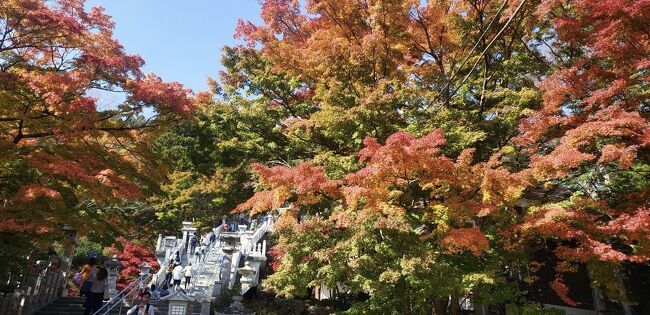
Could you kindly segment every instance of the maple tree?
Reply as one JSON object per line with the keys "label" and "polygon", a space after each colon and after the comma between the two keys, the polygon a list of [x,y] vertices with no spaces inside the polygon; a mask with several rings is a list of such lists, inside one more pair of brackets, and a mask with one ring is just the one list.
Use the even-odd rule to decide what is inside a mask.
{"label": "maple tree", "polygon": [[[265,101],[249,102],[246,96],[232,90],[232,86],[224,83],[222,87],[214,86],[214,90],[204,94],[192,119],[179,124],[159,136],[153,144],[153,150],[161,157],[167,159],[172,167],[172,172],[161,187],[162,193],[152,197],[151,203],[156,205],[156,211],[160,224],[169,230],[176,230],[182,221],[193,218],[196,224],[210,226],[221,222],[222,216],[229,214],[229,210],[247,198],[253,191],[250,185],[251,175],[247,165],[253,162],[276,161],[273,163],[284,163],[299,156],[306,156],[299,140],[287,137],[277,125],[281,118],[273,109],[267,109]],[[226,50],[224,57],[224,63],[230,71],[239,63],[259,64],[259,59],[237,55]],[[265,84],[279,84],[280,80],[266,77]]]}
{"label": "maple tree", "polygon": [[[512,209],[525,187],[525,181],[501,168],[485,163],[472,164],[473,149],[466,150],[456,160],[444,156],[441,149],[446,142],[440,129],[420,138],[404,133],[397,133],[389,137],[383,146],[373,138],[367,138],[359,156],[364,167],[340,180],[328,180],[320,167],[304,164],[293,167],[253,165],[265,190],[259,192],[237,208],[241,211],[250,210],[252,214],[273,210],[290,203],[293,208],[281,214],[274,228],[280,233],[278,248],[273,251],[283,253],[277,271],[264,283],[283,295],[302,296],[307,287],[325,284],[331,287],[341,285],[355,293],[364,293],[370,296],[369,300],[358,304],[352,309],[382,312],[420,313],[433,304],[440,311],[446,308],[448,296],[456,297],[473,293],[478,301],[495,303],[515,298],[515,294],[497,297],[481,296],[489,286],[508,286],[507,278],[500,273],[502,264],[517,262],[517,256],[507,255],[507,244],[501,244],[498,237],[502,227],[509,225]],[[420,238],[417,231],[424,224],[432,233]],[[451,313],[459,310],[452,303]]]}
{"label": "maple tree", "polygon": [[[82,233],[116,228],[126,232],[131,225],[129,218],[116,212],[106,213],[108,208],[94,206],[143,198],[157,189],[157,177],[164,173],[148,147],[148,137],[165,125],[189,116],[194,109],[193,93],[179,84],[164,82],[154,74],[143,74],[141,70],[144,62],[139,56],[127,54],[119,43],[112,37],[113,21],[98,7],[85,10],[83,0],[42,1],[38,0],[14,0],[1,2],[0,35],[0,163],[0,232],[3,242],[15,247],[10,251],[18,257],[27,257],[28,253],[48,245],[55,239],[62,238],[61,229],[66,224]],[[102,96],[109,93],[120,95],[123,101],[113,104],[102,104]],[[154,110],[153,116],[145,118],[142,114],[147,107]],[[21,241],[17,243],[13,233],[21,233]]]}
{"label": "maple tree", "polygon": [[[405,129],[422,136],[437,128],[443,128],[452,144],[448,149],[458,152],[469,145],[476,145],[481,155],[489,154],[505,144],[515,131],[522,109],[539,105],[539,93],[535,92],[533,78],[546,74],[549,69],[532,37],[523,39],[530,19],[530,9],[518,15],[511,31],[499,37],[493,36],[503,24],[501,1],[311,1],[302,6],[299,1],[263,1],[261,14],[264,24],[258,25],[240,20],[236,35],[247,42],[247,46],[238,48],[245,51],[256,50],[272,64],[265,76],[282,75],[293,85],[292,90],[277,93],[277,89],[252,89],[272,107],[287,111],[283,120],[288,132],[323,149],[317,159],[344,160],[360,148],[365,137],[370,136],[383,140],[396,131]],[[484,49],[492,37],[495,43],[473,72],[466,58],[472,57],[471,43],[477,42],[477,49]],[[249,71],[240,71],[228,78],[248,87]],[[470,77],[466,84],[458,84],[466,73]]]}
{"label": "maple tree", "polygon": [[[533,209],[521,228],[523,233],[561,240],[554,253],[564,261],[555,268],[562,273],[575,270],[575,262],[586,263],[594,272],[596,282],[605,286],[612,296],[629,305],[626,289],[601,270],[620,270],[626,262],[644,263],[650,260],[648,226],[648,152],[650,125],[648,114],[647,92],[650,43],[647,30],[650,5],[646,2],[626,1],[593,2],[578,1],[567,4],[557,1],[546,1],[536,8],[537,18],[548,18],[553,25],[557,41],[556,48],[571,52],[553,74],[539,85],[543,94],[543,103],[541,108],[527,115],[514,142],[522,148],[522,154],[530,157],[529,175],[535,182],[546,185],[549,191],[556,187],[563,187],[573,193],[569,199],[543,202]],[[570,293],[564,291],[564,300],[571,305]],[[553,285],[562,291],[561,279]]]}
{"label": "maple tree", "polygon": [[[257,215],[290,205],[275,224],[278,243],[272,249],[274,273],[262,285],[285,297],[299,297],[322,285],[356,294],[350,312],[459,314],[458,297],[469,296],[477,304],[527,303],[535,300],[532,286],[551,287],[567,305],[577,305],[566,274],[587,268],[592,287],[604,289],[606,298],[632,308],[634,303],[622,274],[645,269],[650,258],[649,150],[650,136],[648,89],[650,58],[650,2],[629,0],[452,1],[260,0],[262,24],[240,21],[234,34],[243,44],[224,48],[219,79],[209,81],[210,91],[195,94],[176,83],[166,83],[153,74],[142,74],[142,58],[127,54],[111,34],[113,24],[100,8],[85,10],[81,0],[15,0],[2,2],[0,57],[0,211],[0,235],[22,258],[35,247],[49,246],[65,223],[106,244],[121,234],[144,240],[153,231],[175,231],[181,221],[192,217],[199,225],[214,225],[230,209]],[[124,101],[105,109],[98,98],[101,93],[120,93]],[[121,239],[130,250],[123,260],[135,267],[133,254],[146,256],[143,248]],[[551,280],[536,277],[541,267],[555,269]],[[555,256],[542,263],[534,258],[549,253]],[[154,117],[143,117],[144,108],[154,108]]]}
{"label": "maple tree", "polygon": [[[280,124],[290,137],[304,140],[313,157],[293,160],[290,166],[269,167],[252,164],[259,177],[259,191],[236,209],[254,214],[274,210],[289,203],[294,206],[278,221],[279,246],[273,251],[284,255],[267,284],[279,294],[291,296],[306,294],[305,289],[324,283],[333,288],[340,282],[353,291],[371,295],[360,309],[377,307],[403,313],[425,309],[425,300],[475,292],[472,285],[427,283],[427,288],[445,288],[436,292],[417,290],[419,282],[381,282],[387,279],[403,279],[406,263],[389,276],[390,265],[408,255],[484,256],[495,271],[480,275],[494,278],[503,268],[530,270],[540,262],[532,261],[533,252],[550,249],[556,256],[556,280],[540,285],[551,286],[568,305],[576,305],[561,275],[586,264],[596,286],[605,287],[608,298],[631,305],[619,274],[629,265],[648,262],[648,106],[647,101],[648,3],[644,1],[553,1],[504,3],[491,1],[312,1],[305,3],[290,1],[261,1],[263,26],[241,20],[236,35],[247,41],[247,46],[237,48],[242,55],[259,56],[272,65],[259,80],[249,66],[225,77],[238,89],[252,87],[252,93],[268,103],[268,108],[284,116]],[[281,93],[259,84],[264,77],[277,75],[290,79],[292,91]],[[439,257],[427,256],[424,272],[470,265],[454,258],[446,264]],[[448,143],[420,156],[412,152],[430,148],[416,142],[433,141],[431,131],[442,128]],[[409,289],[430,294],[411,305],[398,305]],[[422,243],[412,234],[420,224],[435,235]],[[379,247],[399,254],[372,257]],[[362,268],[354,260],[364,256],[370,263]],[[519,294],[517,288],[508,291],[510,301]],[[423,162],[433,156],[438,159],[434,165]],[[496,283],[516,284],[512,280],[499,279]],[[454,277],[448,269],[444,273],[451,283]],[[360,161],[350,161],[359,149]],[[417,140],[401,130],[423,137]],[[525,282],[536,282],[534,273]],[[484,285],[484,293],[496,286]]]}
{"label": "maple tree", "polygon": [[160,267],[154,254],[153,253],[154,251],[152,246],[144,246],[132,241],[127,240],[122,237],[116,238],[116,244],[107,250],[111,253],[110,254],[115,256],[117,260],[121,263],[123,268],[119,272],[119,276],[117,280],[118,290],[122,289],[139,277],[141,270],[140,268],[145,262],[151,266],[151,273],[156,273]]}

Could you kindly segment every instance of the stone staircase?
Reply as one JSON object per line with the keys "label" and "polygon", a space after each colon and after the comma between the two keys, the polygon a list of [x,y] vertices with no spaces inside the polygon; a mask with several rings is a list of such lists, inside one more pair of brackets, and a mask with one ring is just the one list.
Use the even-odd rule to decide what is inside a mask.
{"label": "stone staircase", "polygon": [[[222,285],[232,288],[238,279],[237,268],[244,265],[243,258],[260,257],[265,257],[266,251],[266,241],[261,242],[261,238],[266,234],[268,229],[272,226],[272,221],[267,220],[253,231],[243,231],[223,232],[222,227],[213,229],[218,240],[209,245],[205,260],[196,263],[193,253],[184,253],[181,257],[181,265],[185,266],[190,262],[194,268],[195,274],[187,291],[187,295],[198,301],[212,300],[220,294],[215,295],[215,292],[225,289],[225,287],[220,288],[216,288],[218,282]],[[227,255],[224,251],[224,247],[234,247],[235,253],[231,252]],[[226,234],[230,235],[227,239],[231,240],[236,239],[235,243],[229,243],[221,236]],[[253,264],[259,275],[260,263]],[[259,280],[256,277],[255,284]]]}
{"label": "stone staircase", "polygon": [[[221,250],[221,245],[218,240],[217,243],[212,245],[206,255],[205,261],[198,264],[194,264],[196,274],[192,280],[192,284],[188,291],[188,295],[198,299],[211,298],[214,282],[220,278],[220,274],[223,266],[223,254]],[[190,258],[190,262],[194,261]]]}
{"label": "stone staircase", "polygon": [[[254,257],[265,259],[266,249],[266,241],[259,242],[266,232],[272,225],[273,221],[269,220],[252,231],[241,231],[225,233],[229,234],[230,244],[221,239],[222,227],[213,229],[218,240],[209,245],[204,261],[196,262],[194,255],[184,251],[188,237],[194,228],[190,228],[191,222],[184,222],[183,239],[178,239],[172,236],[165,237],[159,236],[156,253],[162,268],[158,275],[158,289],[164,277],[166,266],[173,261],[172,254],[179,249],[182,267],[191,262],[195,269],[195,274],[188,289],[183,291],[191,300],[189,312],[185,315],[201,315],[201,302],[210,304],[221,291],[228,287],[232,288],[238,278],[237,268],[243,265],[243,257],[250,259]],[[84,311],[83,304],[86,298],[76,297],[61,297],[35,313],[37,315],[82,315]],[[155,298],[159,292],[155,292],[150,302],[156,309],[156,314],[168,314],[169,308],[169,302]],[[121,309],[117,306],[106,314],[113,315],[127,314],[129,307],[125,302]],[[259,263],[253,263],[255,268],[259,274]],[[252,281],[256,284],[258,279],[256,278]],[[237,240],[234,244],[232,240]]]}
{"label": "stone staircase", "polygon": [[[84,309],[83,304],[86,298],[78,297],[62,297],[51,303],[36,313],[36,315],[83,315],[85,309]],[[162,314],[160,315],[168,314],[168,303],[165,301],[151,300],[150,304],[156,308],[156,314]],[[127,305],[124,305],[121,310],[119,306],[110,311],[108,314],[115,315],[126,314],[129,308]],[[190,304],[190,313],[187,315],[200,315],[201,305],[197,303]],[[139,302],[135,302],[137,305]]]}

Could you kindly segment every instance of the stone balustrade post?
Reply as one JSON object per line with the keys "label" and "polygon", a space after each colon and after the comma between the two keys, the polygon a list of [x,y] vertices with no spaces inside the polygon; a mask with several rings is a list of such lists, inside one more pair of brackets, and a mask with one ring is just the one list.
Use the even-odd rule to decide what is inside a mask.
{"label": "stone balustrade post", "polygon": [[227,258],[223,260],[223,267],[221,271],[220,277],[220,281],[223,287],[228,287],[229,285],[231,269],[231,260]]}
{"label": "stone balustrade post", "polygon": [[182,221],[182,242],[185,244],[187,244],[189,239],[189,231],[191,230],[192,226],[192,222],[188,221],[184,221],[183,223]]}
{"label": "stone balustrade post", "polygon": [[[72,260],[74,253],[75,248],[77,244],[77,235],[75,230],[67,226],[64,226],[63,230],[67,239],[62,259],[60,264],[59,269],[63,278],[66,280],[72,264]],[[62,295],[60,296],[67,296],[68,291],[66,285],[66,281],[62,281],[56,289],[57,293]]]}
{"label": "stone balustrade post", "polygon": [[236,252],[232,255],[232,259],[230,269],[229,279],[228,288],[232,289],[236,281],[237,272],[237,268],[240,262],[241,256],[241,252]]}
{"label": "stone balustrade post", "polygon": [[163,235],[159,233],[156,245],[156,252],[162,252],[163,250]]}

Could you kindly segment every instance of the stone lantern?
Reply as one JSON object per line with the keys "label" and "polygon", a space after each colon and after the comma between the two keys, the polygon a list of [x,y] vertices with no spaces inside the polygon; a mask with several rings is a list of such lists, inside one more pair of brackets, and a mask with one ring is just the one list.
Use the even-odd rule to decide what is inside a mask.
{"label": "stone lantern", "polygon": [[220,234],[220,238],[222,241],[225,247],[230,247],[235,248],[236,246],[239,242],[241,238],[238,232],[225,232]]}
{"label": "stone lantern", "polygon": [[190,303],[194,302],[195,300],[187,295],[181,290],[177,290],[171,294],[161,298],[160,301],[167,301],[169,306],[167,315],[183,315],[190,314],[189,310],[190,306]]}
{"label": "stone lantern", "polygon": [[[218,315],[235,314],[239,314],[254,315],[255,313],[245,308],[242,302],[243,298],[241,294],[239,294],[232,297],[232,303],[227,307],[223,309],[217,311],[214,313]],[[242,284],[242,293],[249,288],[256,281],[251,277],[257,273],[256,268],[251,267],[249,262],[247,260],[244,267],[235,269],[242,275],[240,281]]]}
{"label": "stone lantern", "polygon": [[143,263],[143,264],[139,266],[141,273],[140,271],[140,276],[142,277],[149,274],[149,273],[151,269],[151,265],[150,265],[146,262]]}
{"label": "stone lantern", "polygon": [[240,268],[237,269],[237,272],[243,276],[239,279],[242,284],[241,291],[242,294],[246,292],[249,288],[255,284],[255,278],[252,276],[257,273],[256,269],[250,266],[250,262],[246,260],[244,267]]}
{"label": "stone lantern", "polygon": [[106,261],[104,265],[107,268],[108,274],[107,280],[108,282],[109,295],[111,299],[117,296],[118,292],[116,288],[116,283],[119,276],[119,269],[124,268],[124,266],[118,261],[116,256],[112,256],[114,257],[110,260]]}
{"label": "stone lantern", "polygon": [[66,225],[62,229],[67,240],[68,241],[64,249],[62,263],[61,261],[60,270],[66,274],[70,269],[71,263],[75,248],[77,244],[77,234],[75,229],[71,227]]}
{"label": "stone lantern", "polygon": [[229,256],[231,256],[237,249],[233,246],[229,245],[225,245],[225,246],[221,248],[222,252]]}

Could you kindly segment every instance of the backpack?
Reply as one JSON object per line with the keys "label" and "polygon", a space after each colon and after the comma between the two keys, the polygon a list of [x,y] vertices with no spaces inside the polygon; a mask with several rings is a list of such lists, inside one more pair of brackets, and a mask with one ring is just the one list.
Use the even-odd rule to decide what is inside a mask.
{"label": "backpack", "polygon": [[73,283],[77,285],[79,285],[81,281],[81,274],[82,273],[78,272],[76,273],[75,273],[72,279]]}
{"label": "backpack", "polygon": [[103,267],[98,267],[98,269],[96,275],[97,280],[104,280],[107,278],[108,274],[107,269]]}

